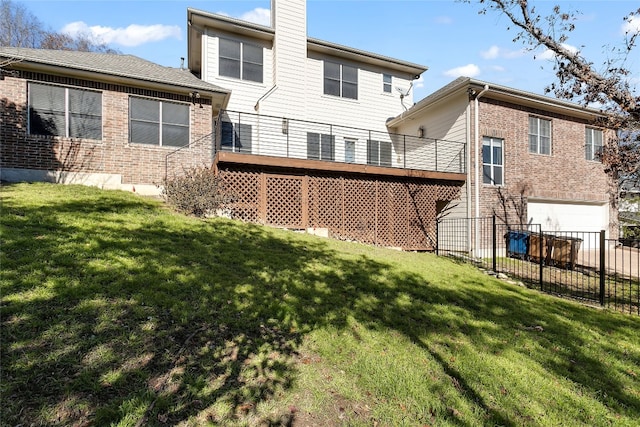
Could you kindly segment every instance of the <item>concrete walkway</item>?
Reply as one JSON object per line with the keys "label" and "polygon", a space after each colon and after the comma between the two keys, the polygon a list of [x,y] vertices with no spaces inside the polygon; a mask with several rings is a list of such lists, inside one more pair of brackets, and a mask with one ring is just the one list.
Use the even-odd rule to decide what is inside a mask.
{"label": "concrete walkway", "polygon": [[[640,249],[624,246],[617,245],[615,246],[608,246],[604,248],[605,252],[605,264],[608,273],[616,273],[625,277],[640,278]],[[578,252],[577,264],[598,270],[600,267],[600,253],[599,249],[592,249],[588,250],[582,250]]]}

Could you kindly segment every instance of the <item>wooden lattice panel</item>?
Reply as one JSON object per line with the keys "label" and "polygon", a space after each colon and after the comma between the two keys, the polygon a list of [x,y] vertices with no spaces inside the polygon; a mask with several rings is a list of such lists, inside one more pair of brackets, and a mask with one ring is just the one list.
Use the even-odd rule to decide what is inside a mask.
{"label": "wooden lattice panel", "polygon": [[423,248],[434,249],[436,241],[435,229],[436,211],[436,202],[438,199],[438,187],[433,185],[429,185],[410,183],[408,186],[408,192],[410,196],[410,206],[411,206],[408,230],[408,246],[411,248]]}
{"label": "wooden lattice panel", "polygon": [[343,232],[345,237],[365,243],[373,244],[377,244],[376,233],[377,226],[376,222],[377,210],[376,202],[377,194],[376,181],[369,179],[344,179],[344,186],[345,209],[344,220],[344,228]]}
{"label": "wooden lattice panel", "polygon": [[219,175],[220,179],[226,193],[230,196],[231,202],[224,207],[230,211],[233,218],[249,222],[258,223],[262,222],[259,213],[259,208],[261,199],[260,182],[261,173],[256,171],[240,171],[220,170]]}
{"label": "wooden lattice panel", "polygon": [[344,207],[344,203],[343,180],[338,177],[310,177],[309,182],[309,227],[326,228],[337,234],[341,235],[343,227]]}
{"label": "wooden lattice panel", "polygon": [[408,225],[410,210],[412,207],[411,203],[408,203],[409,195],[405,184],[398,182],[387,182],[391,198],[385,208],[390,214],[390,220],[389,227],[392,238],[392,242],[388,245],[390,246],[407,248],[408,234]]}
{"label": "wooden lattice panel", "polygon": [[315,227],[328,229],[332,236],[364,243],[418,250],[434,250],[436,241],[436,202],[460,199],[460,187],[454,183],[439,181],[412,180],[372,177],[343,177],[329,174],[309,176],[303,175],[278,175],[267,171],[247,170],[221,170],[220,175],[230,192],[236,195],[235,201],[229,205],[233,217],[249,221],[291,228]]}
{"label": "wooden lattice panel", "polygon": [[266,176],[266,223],[270,225],[281,226],[291,228],[300,228],[304,227],[303,218],[303,177],[275,176]]}

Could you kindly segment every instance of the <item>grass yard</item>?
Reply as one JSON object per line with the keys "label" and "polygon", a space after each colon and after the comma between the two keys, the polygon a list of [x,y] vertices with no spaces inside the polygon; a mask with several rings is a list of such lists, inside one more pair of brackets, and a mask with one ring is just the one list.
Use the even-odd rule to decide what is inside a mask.
{"label": "grass yard", "polygon": [[471,267],[425,253],[406,253],[219,219],[199,220],[175,214],[158,202],[127,193],[49,184],[4,184],[1,190],[1,350],[0,425],[131,426],[151,425],[436,426],[637,426],[640,421],[640,317],[586,307],[500,281]]}

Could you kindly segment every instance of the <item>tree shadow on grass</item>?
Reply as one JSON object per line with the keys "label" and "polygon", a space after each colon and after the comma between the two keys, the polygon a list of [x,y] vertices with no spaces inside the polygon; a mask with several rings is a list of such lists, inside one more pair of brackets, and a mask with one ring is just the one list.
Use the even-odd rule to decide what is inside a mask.
{"label": "tree shadow on grass", "polygon": [[[297,352],[306,333],[326,326],[347,330],[350,317],[372,329],[394,329],[424,349],[449,377],[461,396],[483,414],[488,423],[506,425],[526,423],[527,419],[514,420],[508,411],[489,401],[476,378],[451,361],[450,343],[433,341],[433,336],[461,337],[491,356],[507,350],[528,352],[518,347],[514,334],[531,334],[530,326],[545,327],[537,342],[547,355],[543,367],[594,392],[604,391],[617,411],[639,412],[640,401],[608,374],[611,369],[582,350],[586,344],[566,326],[566,317],[584,317],[583,309],[561,302],[553,306],[524,292],[496,293],[470,278],[451,274],[448,283],[431,283],[424,273],[401,270],[391,262],[381,262],[364,255],[336,254],[327,241],[276,234],[257,226],[224,221],[179,220],[159,212],[156,204],[125,195],[78,190],[80,195],[29,206],[7,193],[3,196],[2,271],[2,403],[5,423],[84,424],[106,425],[111,423],[161,425],[197,419],[214,423],[243,420],[254,424],[271,421],[252,418],[257,406],[283,393],[297,380]],[[584,327],[603,334],[637,327],[636,319],[594,313]],[[560,363],[549,348],[559,343],[572,362]],[[282,408],[279,420],[284,424],[293,422],[295,415]],[[456,317],[442,315],[439,306],[450,306]],[[454,414],[442,414],[449,422],[461,423]],[[625,349],[610,348],[621,359]]]}

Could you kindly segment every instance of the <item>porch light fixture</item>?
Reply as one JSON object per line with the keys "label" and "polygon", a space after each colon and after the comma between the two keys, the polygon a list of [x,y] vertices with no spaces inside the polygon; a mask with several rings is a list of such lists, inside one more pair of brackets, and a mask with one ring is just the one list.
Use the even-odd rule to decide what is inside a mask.
{"label": "porch light fixture", "polygon": [[418,129],[418,137],[420,138],[424,138],[425,136],[425,130],[424,126],[420,126]]}
{"label": "porch light fixture", "polygon": [[288,134],[288,124],[289,122],[287,118],[283,118],[282,121],[282,134]]}
{"label": "porch light fixture", "polygon": [[193,106],[194,105],[198,102],[200,108],[204,108],[202,106],[202,101],[200,95],[198,91],[194,91],[189,93],[189,94],[191,98]]}

